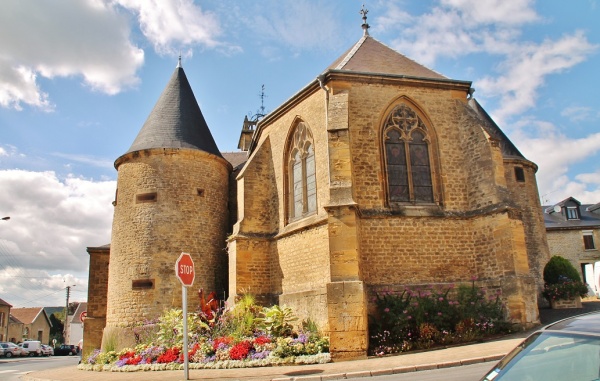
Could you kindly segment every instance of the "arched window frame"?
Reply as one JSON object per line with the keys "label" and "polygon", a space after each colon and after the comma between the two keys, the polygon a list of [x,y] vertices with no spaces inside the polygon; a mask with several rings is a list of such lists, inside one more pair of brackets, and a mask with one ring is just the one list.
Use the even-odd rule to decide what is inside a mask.
{"label": "arched window frame", "polygon": [[316,169],[314,143],[312,132],[305,122],[299,121],[294,126],[287,143],[288,147],[286,151],[286,170],[287,222],[293,222],[317,213]]}
{"label": "arched window frame", "polygon": [[[381,135],[382,165],[384,176],[386,200],[389,207],[403,205],[428,205],[441,204],[441,200],[437,177],[436,142],[435,134],[428,121],[418,107],[404,99],[393,104],[384,115]],[[391,157],[391,149],[396,143],[403,158],[396,170],[396,176],[405,176],[404,184],[397,178],[392,178],[393,165],[394,161]],[[417,158],[418,146],[426,149],[426,156]],[[398,190],[405,186],[404,194]],[[429,192],[424,191],[429,187]]]}

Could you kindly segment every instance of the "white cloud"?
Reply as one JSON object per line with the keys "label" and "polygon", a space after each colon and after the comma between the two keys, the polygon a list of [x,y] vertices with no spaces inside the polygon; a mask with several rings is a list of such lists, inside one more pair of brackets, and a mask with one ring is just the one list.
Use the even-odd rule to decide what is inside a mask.
{"label": "white cloud", "polygon": [[17,110],[22,110],[21,102],[25,103],[46,111],[51,111],[53,107],[48,99],[48,95],[41,90],[36,82],[37,75],[31,70],[23,66],[14,67],[6,60],[0,59],[0,106],[7,108],[13,108]]}
{"label": "white cloud", "polygon": [[525,157],[537,164],[539,168],[536,176],[542,202],[546,204],[558,201],[567,197],[572,196],[585,203],[595,203],[600,201],[600,173],[579,173],[578,167],[585,163],[593,163],[598,161],[595,157],[600,151],[600,133],[596,133],[580,138],[571,138],[563,134],[551,123],[539,121],[521,121],[511,135],[511,139],[519,148]]}
{"label": "white cloud", "polygon": [[[60,292],[59,300],[63,298],[64,285],[61,279],[65,278],[77,283],[82,291],[87,288],[87,272],[89,261],[86,246],[100,246],[110,242],[110,234],[113,210],[112,203],[116,187],[116,181],[96,182],[78,178],[58,179],[54,172],[34,172],[18,170],[1,170],[0,175],[0,214],[12,217],[9,221],[2,221],[0,245],[0,294],[11,295],[10,303],[19,307],[28,300],[45,293],[55,291]],[[50,304],[49,299],[35,302],[31,305]],[[80,300],[86,300],[84,295]]]}
{"label": "white cloud", "polygon": [[220,24],[215,14],[203,10],[191,0],[115,0],[118,4],[137,13],[141,30],[145,37],[153,44],[156,51],[162,54],[176,54],[182,49],[186,49],[195,45],[203,45],[207,47],[216,47],[222,44],[216,40],[221,33]]}
{"label": "white cloud", "polygon": [[579,106],[572,106],[566,108],[561,111],[561,115],[567,118],[573,122],[578,122],[593,119],[598,117],[598,114],[595,114],[593,109],[591,107]]}
{"label": "white cloud", "polygon": [[501,125],[509,117],[519,114],[535,105],[539,88],[543,85],[546,76],[562,72],[585,60],[597,47],[588,42],[583,32],[579,31],[571,35],[567,35],[556,41],[547,40],[540,44],[513,45],[505,60],[499,65],[504,74],[494,78],[487,76],[476,82],[476,86],[488,96],[499,96],[501,107],[494,111],[494,116]]}
{"label": "white cloud", "polygon": [[540,18],[532,8],[534,4],[534,0],[441,0],[441,4],[446,7],[459,10],[464,14],[463,18],[471,24],[502,24],[519,25],[535,21]]}
{"label": "white cloud", "polygon": [[[273,60],[278,58],[281,49],[287,49],[295,53],[312,50],[325,50],[338,48],[340,43],[337,10],[331,2],[301,0],[286,2],[272,0],[259,3],[245,2],[238,7],[231,10],[228,23],[232,24],[241,22],[254,33],[257,44],[261,45],[260,50],[268,58]],[[245,39],[249,36],[241,36]]]}
{"label": "white cloud", "polygon": [[135,71],[143,64],[144,52],[131,43],[129,21],[126,16],[116,11],[113,5],[99,1],[92,0],[82,1],[61,1],[41,0],[35,1],[7,0],[2,3],[0,15],[0,44],[2,51],[0,62],[0,89],[0,106],[20,109],[23,104],[46,110],[53,108],[47,94],[41,90],[38,81],[39,76],[48,78],[78,76],[82,76],[84,84],[95,90],[111,94],[117,93],[128,87],[135,86],[139,81]]}

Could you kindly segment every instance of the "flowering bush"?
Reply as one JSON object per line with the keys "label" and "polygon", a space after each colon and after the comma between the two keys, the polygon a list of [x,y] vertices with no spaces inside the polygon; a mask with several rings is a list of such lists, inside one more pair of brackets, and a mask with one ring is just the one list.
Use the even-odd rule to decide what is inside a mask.
{"label": "flowering bush", "polygon": [[570,262],[570,261],[560,256],[554,255],[544,267],[543,275],[545,284],[541,295],[549,301],[574,299],[577,296],[583,297],[587,295],[588,291],[586,284],[582,282],[579,273]]}
{"label": "flowering bush", "polygon": [[503,307],[498,293],[486,297],[486,291],[475,286],[475,278],[470,286],[461,285],[455,290],[453,286],[442,289],[430,286],[420,289],[406,289],[400,293],[386,292],[376,295],[374,301],[378,312],[370,317],[370,334],[369,351],[371,355],[381,355],[455,343],[471,341],[484,336],[508,330],[510,324],[504,320]]}
{"label": "flowering bush", "polygon": [[583,282],[566,280],[561,283],[551,284],[545,284],[542,293],[543,296],[549,301],[565,299],[573,299],[577,296],[582,297],[586,296],[588,292],[587,286]]}

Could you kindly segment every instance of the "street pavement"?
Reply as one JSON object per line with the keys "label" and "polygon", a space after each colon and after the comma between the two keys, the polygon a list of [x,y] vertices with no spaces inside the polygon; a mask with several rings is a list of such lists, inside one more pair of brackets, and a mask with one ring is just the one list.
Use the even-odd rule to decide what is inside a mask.
{"label": "street pavement", "polygon": [[[377,376],[444,368],[484,362],[490,362],[490,369],[496,362],[535,330],[535,329],[487,341],[473,344],[456,346],[428,351],[348,361],[309,365],[264,367],[257,368],[189,370],[189,380],[203,380],[294,381],[318,381]],[[71,366],[39,372],[33,372],[21,377],[25,381],[103,381],[108,379],[112,381],[173,381],[184,380],[184,370],[170,371],[110,372],[98,372],[77,370],[75,366]],[[600,310],[600,299],[588,299],[583,302],[583,308],[575,309],[553,310],[549,308],[540,308],[540,319],[543,326],[564,318],[588,312]]]}

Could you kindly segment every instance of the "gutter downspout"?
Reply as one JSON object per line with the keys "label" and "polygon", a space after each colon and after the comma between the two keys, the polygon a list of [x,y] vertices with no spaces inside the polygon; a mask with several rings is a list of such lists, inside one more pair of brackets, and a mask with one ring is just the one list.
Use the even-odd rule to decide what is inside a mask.
{"label": "gutter downspout", "polygon": [[[329,95],[329,88],[325,84],[325,74],[320,74],[317,78],[320,87],[325,93],[325,119],[324,123],[327,136],[328,138],[328,117]],[[330,161],[330,149],[329,140],[327,137],[327,160],[328,182],[328,187],[331,188],[331,184]]]}

